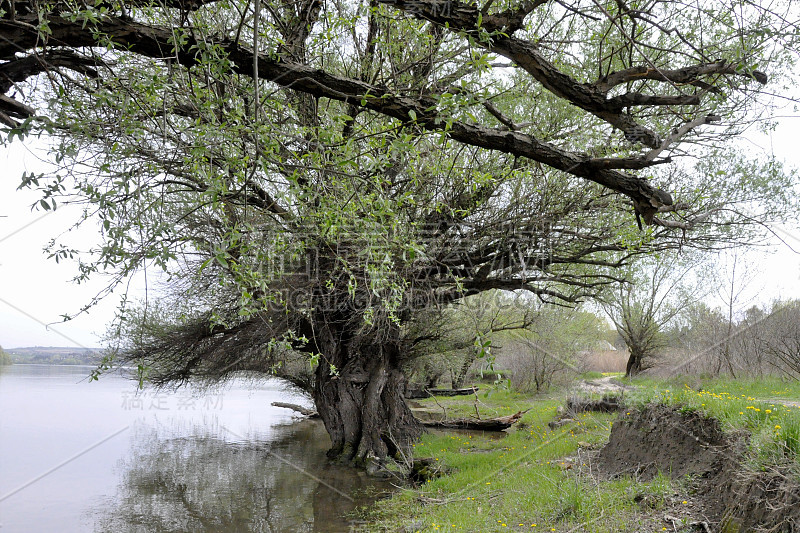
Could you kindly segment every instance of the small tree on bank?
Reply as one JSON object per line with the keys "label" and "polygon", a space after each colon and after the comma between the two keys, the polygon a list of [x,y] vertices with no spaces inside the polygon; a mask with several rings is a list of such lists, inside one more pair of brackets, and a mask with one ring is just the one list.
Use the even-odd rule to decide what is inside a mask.
{"label": "small tree on bank", "polygon": [[[469,371],[480,358],[487,367],[493,366],[495,341],[505,332],[523,330],[530,327],[538,314],[535,308],[538,302],[525,292],[486,291],[480,294],[470,297],[436,315],[439,319],[435,324],[426,319],[422,325],[427,341],[418,343],[416,349],[424,356],[414,365],[422,365],[430,370],[429,377],[434,381],[446,374],[450,377],[452,388],[458,389],[464,386],[469,375]],[[433,387],[434,382],[428,382],[427,387]],[[425,318],[432,318],[429,313]]]}
{"label": "small tree on bank", "polygon": [[681,263],[681,258],[673,254],[643,261],[624,283],[620,283],[610,290],[601,302],[601,306],[613,323],[629,351],[629,357],[626,366],[626,377],[630,377],[638,374],[654,365],[657,357],[669,346],[669,338],[665,330],[669,324],[702,295],[699,285],[693,283],[687,277],[692,267]]}

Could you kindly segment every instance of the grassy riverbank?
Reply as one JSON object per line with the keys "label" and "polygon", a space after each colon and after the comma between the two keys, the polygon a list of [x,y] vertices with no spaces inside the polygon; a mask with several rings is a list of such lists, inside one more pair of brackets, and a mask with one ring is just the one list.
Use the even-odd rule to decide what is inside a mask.
{"label": "grassy riverbank", "polygon": [[[569,531],[607,532],[672,530],[672,524],[663,522],[666,515],[690,522],[695,515],[702,515],[701,503],[692,494],[687,480],[672,480],[664,474],[644,483],[630,477],[609,478],[599,473],[594,460],[597,452],[608,440],[616,414],[580,414],[572,421],[554,428],[548,426],[565,400],[566,392],[540,397],[528,396],[492,388],[487,395],[479,394],[477,408],[482,417],[502,416],[529,409],[518,426],[511,429],[506,437],[449,432],[428,433],[415,448],[416,458],[431,458],[443,474],[415,488],[403,490],[368,512],[371,531]],[[653,401],[673,405],[719,418],[726,429],[743,428],[753,433],[753,446],[762,464],[797,463],[795,432],[800,426],[800,408],[783,406],[774,399],[800,399],[799,386],[782,383],[729,382],[717,381],[698,391],[679,379],[668,381],[636,380],[637,391],[625,393],[634,407]],[[453,417],[475,415],[476,397],[425,399],[417,404],[428,412]]]}
{"label": "grassy riverbank", "polygon": [[[588,458],[592,452],[602,446],[607,440],[615,414],[582,414],[574,421],[557,428],[547,427],[565,398],[556,395],[546,398],[526,396],[493,389],[486,398],[480,394],[478,408],[483,417],[506,415],[531,408],[523,417],[522,422],[501,439],[496,435],[469,436],[460,433],[427,434],[415,448],[415,457],[432,457],[446,474],[415,489],[404,490],[389,500],[381,501],[371,516],[376,531],[566,531],[592,523],[592,531],[616,531],[619,520],[642,525],[649,520],[640,510],[636,500],[667,501],[674,492],[668,478],[661,477],[649,483],[639,484],[627,479],[605,483],[597,481]],[[475,398],[465,397],[422,401],[426,408],[446,409],[449,416],[462,416],[475,413]]]}

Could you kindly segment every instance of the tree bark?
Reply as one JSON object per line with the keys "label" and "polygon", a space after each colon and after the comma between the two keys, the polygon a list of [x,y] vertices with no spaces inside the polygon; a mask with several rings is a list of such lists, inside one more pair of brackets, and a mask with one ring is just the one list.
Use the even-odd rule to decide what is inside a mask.
{"label": "tree bark", "polygon": [[326,327],[321,336],[322,357],[315,373],[314,399],[320,416],[331,438],[332,446],[328,453],[329,457],[337,461],[370,468],[382,463],[387,456],[394,456],[401,450],[407,450],[421,434],[421,427],[406,404],[403,395],[406,380],[400,369],[400,353],[397,343],[391,342],[357,346],[348,346],[347,335],[337,335]]}
{"label": "tree bark", "polygon": [[637,352],[632,350],[627,363],[626,368],[626,372],[625,377],[630,377],[634,376],[638,374],[642,371],[642,355]]}
{"label": "tree bark", "polygon": [[457,373],[453,378],[451,384],[453,389],[462,389],[467,377],[468,372],[476,358],[474,350],[470,350],[466,355]]}

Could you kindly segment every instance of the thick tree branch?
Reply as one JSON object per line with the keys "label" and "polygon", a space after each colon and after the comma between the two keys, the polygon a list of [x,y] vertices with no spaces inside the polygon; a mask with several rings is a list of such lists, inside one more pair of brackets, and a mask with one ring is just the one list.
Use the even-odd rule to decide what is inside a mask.
{"label": "thick tree branch", "polygon": [[678,95],[670,96],[648,95],[636,92],[632,92],[608,99],[607,104],[610,108],[619,110],[620,113],[624,107],[641,106],[667,106],[698,105],[702,102],[699,95]]}
{"label": "thick tree branch", "polygon": [[[515,19],[509,15],[511,10],[492,15],[487,13],[487,6],[480,12],[477,7],[455,0],[378,0],[379,2],[399,9],[413,16],[470,35],[476,43],[511,60],[527,72],[549,91],[621,130],[629,142],[642,144],[656,150],[664,141],[651,129],[638,123],[630,116],[622,112],[625,107],[642,106],[699,105],[701,95],[649,95],[633,92],[607,99],[608,91],[619,84],[645,79],[697,86],[708,92],[722,92],[717,88],[699,78],[704,76],[726,74],[743,76],[754,79],[763,84],[767,81],[766,75],[759,71],[745,72],[736,65],[722,61],[697,65],[673,70],[639,66],[613,73],[593,84],[581,83],[562,72],[543,56],[533,42],[516,38],[512,34],[521,28],[522,19]],[[544,2],[530,2],[517,13],[524,13],[522,18]]]}
{"label": "thick tree branch", "polygon": [[[436,100],[428,97],[414,98],[396,94],[388,90],[359,80],[335,76],[323,70],[261,54],[258,58],[258,72],[261,77],[284,87],[316,96],[328,98],[365,108],[405,122],[415,115],[420,126],[431,131],[445,131],[447,120],[436,112]],[[657,207],[673,203],[669,195],[657,190],[645,180],[610,169],[606,163],[599,167],[592,158],[563,150],[520,132],[500,131],[482,126],[454,122],[446,131],[451,138],[465,144],[525,157],[562,171],[597,183],[628,196],[636,203]],[[96,46],[96,32],[105,35],[113,42],[131,52],[153,58],[174,58],[187,68],[197,64],[196,50],[210,43],[200,43],[190,36],[183,48],[174,51],[173,32],[168,29],[156,28],[118,17],[109,17],[97,25],[95,32],[88,28],[66,20],[52,20],[50,46],[61,45],[75,47]],[[0,41],[0,58],[18,47],[31,48],[39,45],[39,34],[31,26],[0,19],[0,30],[10,37],[7,41]],[[230,40],[221,39],[214,44],[227,53],[234,71],[245,76],[252,76],[253,51]]]}
{"label": "thick tree branch", "polygon": [[8,97],[3,94],[0,94],[0,111],[6,116],[2,120],[3,122],[12,127],[17,126],[16,122],[8,117],[21,118],[26,118],[33,115],[34,110],[12,98]]}
{"label": "thick tree branch", "polygon": [[767,81],[767,76],[759,71],[746,72],[738,69],[737,65],[723,61],[700,64],[677,69],[657,68],[646,66],[637,66],[620,71],[613,72],[596,83],[597,89],[605,93],[616,86],[633,81],[644,80],[650,80],[670,82],[678,84],[692,84],[704,76],[717,75],[738,75],[754,79],[764,85]]}
{"label": "thick tree branch", "polygon": [[91,77],[97,77],[97,71],[94,67],[98,64],[95,59],[83,57],[69,50],[48,50],[39,54],[33,54],[0,64],[0,93],[4,94],[15,84],[23,81],[28,78],[59,67],[64,67]]}

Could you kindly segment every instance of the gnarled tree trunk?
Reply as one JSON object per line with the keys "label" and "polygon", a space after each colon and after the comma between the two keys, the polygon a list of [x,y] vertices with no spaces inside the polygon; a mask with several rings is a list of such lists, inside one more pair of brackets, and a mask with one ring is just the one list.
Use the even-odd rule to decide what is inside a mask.
{"label": "gnarled tree trunk", "polygon": [[636,375],[642,372],[643,368],[642,362],[644,355],[640,351],[632,348],[626,367],[626,372],[625,377],[631,377]]}
{"label": "gnarled tree trunk", "polygon": [[399,342],[389,341],[378,344],[355,344],[348,341],[348,335],[335,334],[328,328],[322,334],[320,346],[324,350],[315,375],[314,401],[333,444],[328,456],[339,461],[369,467],[382,461],[388,456],[394,456],[399,449],[406,449],[421,435],[421,427],[404,401],[405,378],[400,369],[400,357]]}

